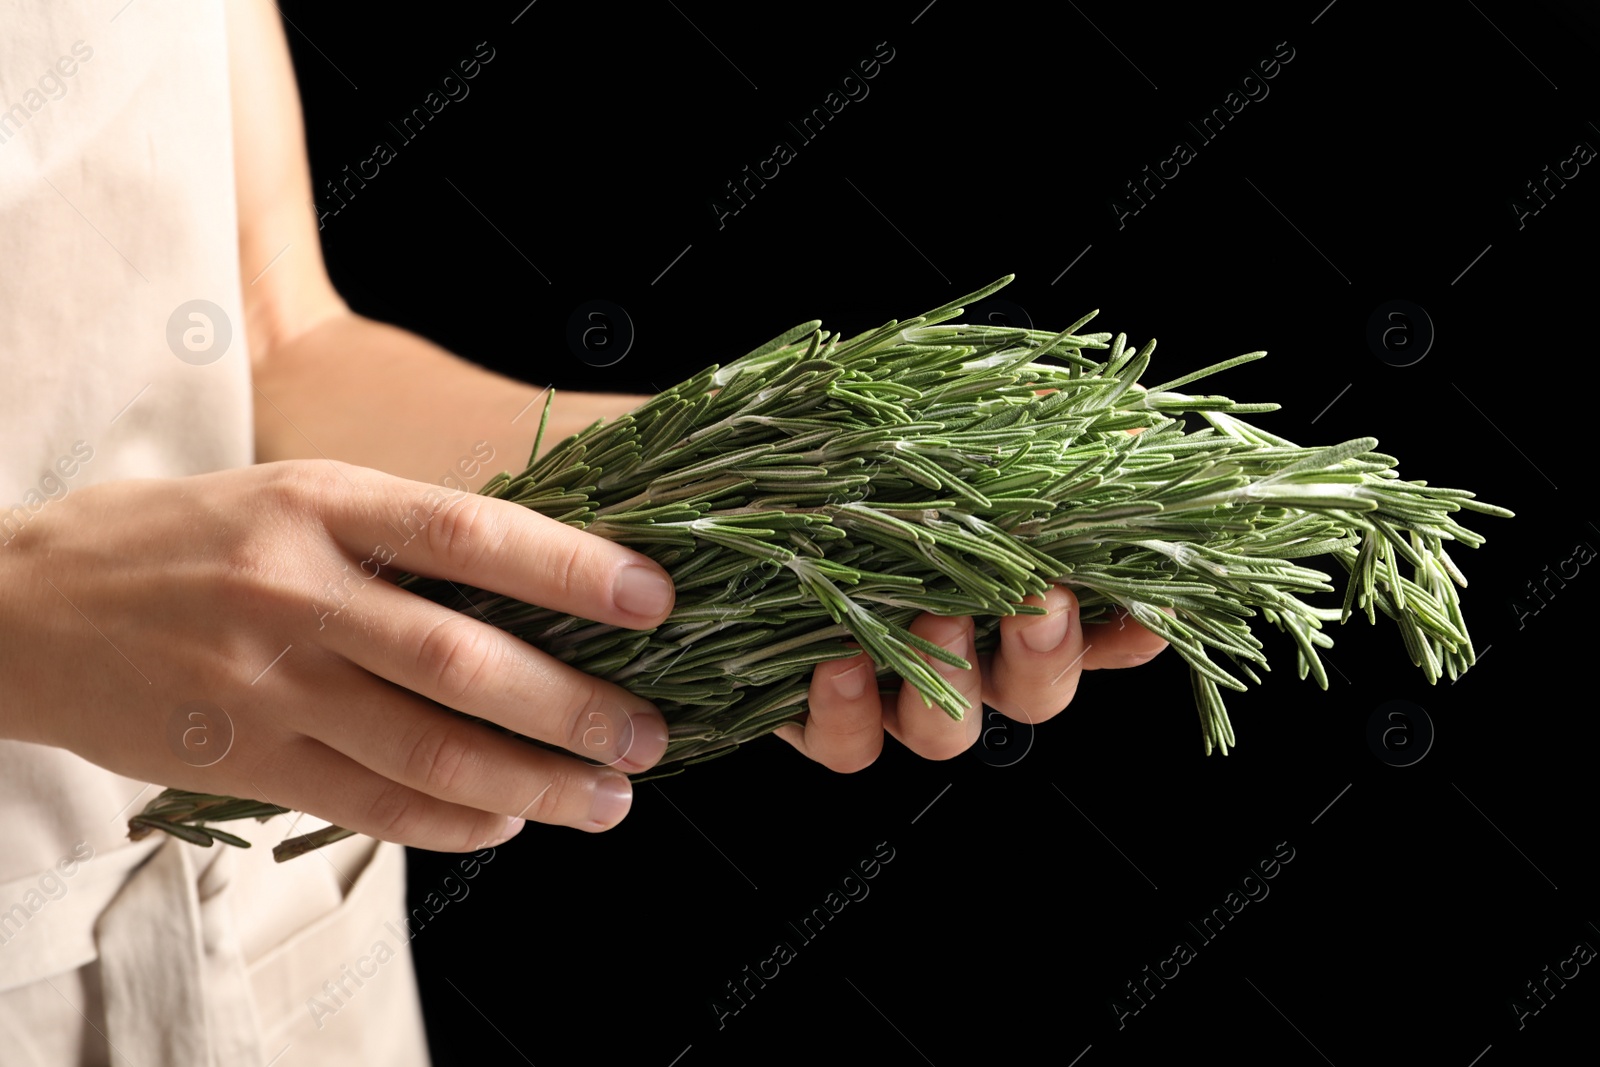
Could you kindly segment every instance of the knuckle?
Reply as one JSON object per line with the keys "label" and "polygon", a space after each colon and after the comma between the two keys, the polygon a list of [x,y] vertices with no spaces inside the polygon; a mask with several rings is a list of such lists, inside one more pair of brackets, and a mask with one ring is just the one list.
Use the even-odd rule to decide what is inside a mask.
{"label": "knuckle", "polygon": [[1154,658],[1161,652],[1162,648],[1133,649],[1121,653],[1121,667],[1136,667],[1148,662]]}
{"label": "knuckle", "polygon": [[958,757],[975,743],[976,737],[946,735],[924,739],[915,750],[924,758],[933,761],[946,761]]}
{"label": "knuckle", "polygon": [[1051,698],[1042,697],[1013,703],[1015,713],[1006,716],[1016,721],[1036,724],[1053,718],[1065,710],[1072,700],[1074,693],[1070,691]]}
{"label": "knuckle", "polygon": [[874,720],[833,739],[826,765],[834,771],[845,774],[852,774],[865,769],[873,764],[881,754],[883,747],[884,730],[881,721]]}
{"label": "knuckle", "polygon": [[574,805],[574,783],[568,775],[556,774],[551,776],[536,795],[527,804],[521,816],[529,821],[545,824],[559,824],[567,821],[562,815]]}
{"label": "knuckle", "polygon": [[496,636],[471,618],[459,615],[441,619],[424,634],[417,651],[416,659],[421,676],[432,684],[432,691],[441,702],[460,708],[470,703],[481,693],[485,678],[492,676],[499,646]]}
{"label": "knuckle", "polygon": [[346,469],[349,465],[334,461],[297,460],[266,464],[262,473],[264,480],[257,501],[279,515],[302,517],[308,514],[316,515],[333,496],[348,489]]}
{"label": "knuckle", "polygon": [[486,813],[471,822],[450,850],[459,853],[475,852],[495,842],[504,831],[506,817],[493,813]]}
{"label": "knuckle", "polygon": [[458,797],[472,778],[480,762],[475,744],[465,723],[447,721],[429,723],[419,729],[407,745],[404,767],[407,780],[416,783],[418,788],[430,795],[443,798]]}
{"label": "knuckle", "polygon": [[579,576],[585,573],[589,557],[588,546],[580,539],[574,539],[552,551],[546,572],[552,593],[566,601],[576,598],[580,592]]}
{"label": "knuckle", "polygon": [[216,555],[217,577],[227,596],[237,597],[248,591],[252,593],[281,584],[283,576],[275,564],[274,547],[267,536],[249,524],[241,525],[229,524],[216,534],[213,543]]}
{"label": "knuckle", "polygon": [[831,770],[841,774],[854,774],[866,769],[876,762],[881,752],[881,745],[878,749],[859,750],[837,754],[831,757],[826,764]]}
{"label": "knuckle", "polygon": [[425,516],[426,546],[432,557],[462,571],[473,571],[485,558],[492,545],[490,534],[491,520],[484,506],[484,499],[473,494],[458,494],[442,504],[436,499],[430,504],[419,503],[412,508],[413,517],[421,510]]}
{"label": "knuckle", "polygon": [[336,493],[349,491],[341,472],[347,465],[330,462],[286,461],[262,465],[250,491],[246,506],[239,512],[212,512],[220,521],[210,529],[208,548],[220,571],[219,579],[228,589],[275,593],[298,599],[313,582],[297,581],[283,563],[285,542],[325,549],[329,546],[322,514]]}
{"label": "knuckle", "polygon": [[626,712],[617,701],[606,694],[597,680],[587,679],[578,708],[570,720],[569,737],[565,747],[572,752],[603,762],[605,754],[615,748],[617,740],[621,737]]}
{"label": "knuckle", "polygon": [[373,836],[390,842],[407,843],[416,839],[417,832],[424,822],[425,816],[418,794],[409,788],[397,782],[390,782],[374,799],[368,811],[368,821],[374,828]]}
{"label": "knuckle", "polygon": [[1041,678],[1037,685],[1029,686],[1020,693],[1008,694],[1010,699],[1005,702],[1002,713],[1013,719],[1025,719],[1031,722],[1039,722],[1053,717],[1066,709],[1074,698],[1081,680],[1081,671],[1070,670],[1049,678]]}

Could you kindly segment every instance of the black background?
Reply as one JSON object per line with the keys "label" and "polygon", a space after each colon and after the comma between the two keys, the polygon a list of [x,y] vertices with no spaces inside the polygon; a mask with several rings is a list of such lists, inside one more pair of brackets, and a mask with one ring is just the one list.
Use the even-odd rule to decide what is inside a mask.
{"label": "black background", "polygon": [[[529,825],[413,941],[435,1062],[718,1064],[801,1061],[1146,1063],[1176,1051],[1276,1064],[1549,1062],[1574,1037],[1591,1049],[1600,975],[1587,966],[1520,1029],[1510,1003],[1582,941],[1600,946],[1593,853],[1595,731],[1585,608],[1600,590],[1593,562],[1518,611],[1525,586],[1600,541],[1583,433],[1595,398],[1592,253],[1600,180],[1592,163],[1520,223],[1511,202],[1583,141],[1598,147],[1594,26],[1574,3],[1446,3],[1426,9],[1345,0],[1253,7],[933,3],[717,8],[689,0],[621,6],[515,0],[410,13],[285,2],[317,187],[388,141],[397,153],[321,232],[333,279],[357,311],[410,328],[499,371],[558,388],[651,392],[813,316],[846,334],[918,312],[1011,271],[1007,313],[1053,330],[1098,307],[1096,327],[1162,340],[1151,373],[1162,379],[1259,347],[1272,356],[1208,383],[1209,390],[1284,406],[1254,421],[1304,445],[1375,435],[1408,477],[1469,489],[1518,513],[1513,521],[1466,515],[1488,545],[1454,553],[1472,581],[1463,602],[1482,662],[1457,684],[1426,685],[1389,621],[1337,631],[1329,692],[1295,679],[1289,639],[1265,637],[1278,669],[1262,688],[1227,698],[1239,747],[1204,759],[1183,662],[1171,652],[1139,670],[1088,675],[1072,707],[1031,736],[1014,729],[947,763],[922,762],[892,742],[869,771],[835,776],[772,739],[638,793],[626,823],[599,837]],[[1381,358],[1366,341],[1372,311],[1397,298],[1425,307],[1437,335],[1421,362]],[[1369,720],[1389,700],[1423,707],[1436,735],[1422,760],[1393,767],[1368,742]],[[895,859],[808,945],[789,930],[883,841]],[[1283,841],[1294,857],[1209,945],[1190,930]],[[882,42],[894,56],[809,145],[789,130]],[[595,368],[567,343],[569,317],[591,299],[626,309],[605,337],[628,354]],[[410,143],[391,129],[483,42],[495,57]],[[1189,129],[1265,58],[1294,55],[1210,144]],[[1182,939],[1197,956],[1121,1027],[1111,1004]],[[782,940],[798,955],[720,1027],[711,1003]],[[797,156],[721,225],[712,203],[781,139]],[[1196,157],[1121,222],[1111,204],[1181,139]],[[439,889],[460,857],[411,852],[412,903]]]}

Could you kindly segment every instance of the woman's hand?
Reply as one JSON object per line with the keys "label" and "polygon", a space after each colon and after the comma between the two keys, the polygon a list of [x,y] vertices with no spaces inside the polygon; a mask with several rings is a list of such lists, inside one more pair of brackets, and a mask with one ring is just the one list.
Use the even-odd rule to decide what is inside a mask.
{"label": "woman's hand", "polygon": [[922,615],[910,627],[912,632],[976,664],[965,671],[924,656],[972,705],[959,723],[938,706],[926,706],[915,687],[903,684],[896,694],[879,695],[873,664],[867,654],[817,665],[808,695],[809,715],[805,724],[785,724],[776,733],[806,755],[836,771],[852,772],[870,765],[881,752],[885,730],[923,758],[947,760],[969,749],[983,730],[983,703],[1014,720],[1039,723],[1064,710],[1075,695],[1082,671],[1142,665],[1167,647],[1167,642],[1130,618],[1085,627],[1079,623],[1078,601],[1071,591],[1057,585],[1043,597],[1030,597],[1025,603],[1045,606],[1048,615],[1014,615],[1000,620],[1001,643],[994,653],[974,660],[972,619]]}
{"label": "woman's hand", "polygon": [[[665,721],[649,702],[561,663],[480,619],[397,588],[385,575],[399,569],[485,589],[633,630],[654,627],[670,613],[675,595],[666,573],[647,557],[510,503],[329,461],[289,461],[174,480],[112,482],[79,490],[43,509],[0,553],[0,675],[9,680],[0,713],[0,736],[64,747],[118,774],[187,790],[263,800],[386,840],[451,852],[505,841],[528,819],[590,830],[609,829],[626,815],[633,795],[626,775],[655,765],[667,746]],[[463,712],[586,757],[582,760],[541,749],[447,710]],[[213,711],[193,720],[194,701]]]}

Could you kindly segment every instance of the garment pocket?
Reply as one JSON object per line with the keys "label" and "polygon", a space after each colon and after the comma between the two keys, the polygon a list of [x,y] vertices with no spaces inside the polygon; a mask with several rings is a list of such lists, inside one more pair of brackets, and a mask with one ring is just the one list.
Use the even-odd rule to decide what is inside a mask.
{"label": "garment pocket", "polygon": [[[269,1058],[286,1046],[293,1046],[284,1063],[361,1062],[424,1066],[428,1061],[405,918],[405,849],[393,843],[373,842],[372,852],[338,905],[248,965],[248,977],[258,1009],[264,1052]],[[288,862],[319,862],[308,855]]]}

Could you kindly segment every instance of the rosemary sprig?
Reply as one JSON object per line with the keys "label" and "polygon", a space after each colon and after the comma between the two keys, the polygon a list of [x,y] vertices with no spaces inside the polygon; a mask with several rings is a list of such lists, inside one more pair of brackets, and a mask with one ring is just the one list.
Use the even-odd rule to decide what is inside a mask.
{"label": "rosemary sprig", "polygon": [[[1010,275],[926,314],[844,338],[805,322],[726,366],[712,366],[614,421],[597,423],[489,483],[483,491],[640,550],[664,565],[679,590],[673,615],[647,633],[620,629],[473,589],[411,575],[399,581],[408,590],[480,616],[569,663],[656,702],[672,727],[667,755],[644,779],[672,774],[803,717],[810,669],[866,648],[886,685],[904,681],[957,719],[972,709],[920,654],[968,666],[906,629],[919,612],[976,616],[979,652],[993,649],[1000,617],[1039,610],[1018,603],[1058,582],[1075,589],[1085,622],[1123,612],[1165,638],[1190,666],[1205,753],[1236,745],[1220,689],[1244,690],[1269,664],[1250,621],[1258,616],[1290,639],[1300,675],[1328,687],[1318,649],[1332,646],[1323,624],[1382,613],[1397,622],[1408,655],[1430,681],[1457,677],[1476,661],[1455,589],[1466,584],[1444,543],[1478,547],[1484,538],[1455,521],[1460,509],[1508,518],[1511,514],[1466,492],[1401,480],[1373,437],[1305,449],[1239,418],[1278,407],[1177,390],[1265,354],[1248,352],[1149,388],[1139,387],[1156,342],[1130,349],[1125,334],[1082,333],[1095,311],[1060,333],[951,323],[967,306],[1009,283]],[[169,791],[134,821],[136,833],[159,827],[187,838],[242,842],[206,824],[268,809]],[[1330,555],[1347,573],[1341,607],[1315,607],[1303,595],[1337,592],[1330,576],[1300,561]],[[279,847],[280,860],[327,842],[299,839]]]}

